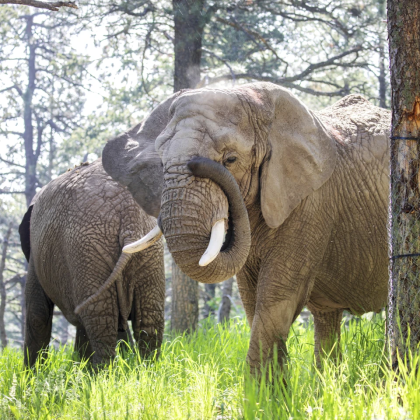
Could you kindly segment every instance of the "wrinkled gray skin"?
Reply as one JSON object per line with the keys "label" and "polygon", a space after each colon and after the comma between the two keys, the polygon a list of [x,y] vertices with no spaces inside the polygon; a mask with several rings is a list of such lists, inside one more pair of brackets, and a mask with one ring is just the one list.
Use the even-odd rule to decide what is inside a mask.
{"label": "wrinkled gray skin", "polygon": [[[158,242],[146,250],[136,254],[121,254],[122,247],[144,235],[156,225],[156,219],[146,214],[134,200],[129,192],[106,174],[100,159],[89,165],[82,166],[67,172],[48,184],[35,196],[30,220],[30,250],[28,244],[28,215],[20,227],[22,247],[29,260],[29,267],[25,293],[26,301],[25,365],[33,365],[40,350],[47,348],[50,340],[54,304],[60,308],[67,320],[77,327],[75,350],[86,356],[92,355],[93,364],[103,363],[115,354],[117,336],[126,338],[127,319],[131,319],[135,337],[142,355],[159,348],[163,336],[165,285],[162,241]],[[114,279],[107,290],[97,294],[100,287],[110,280],[112,271]],[[89,298],[93,300],[75,314],[75,308]]]}
{"label": "wrinkled gray skin", "polygon": [[[136,182],[136,161],[149,179],[161,179],[156,201],[147,203],[149,208],[160,208],[161,225],[170,251],[183,272],[198,281],[206,283],[220,282],[236,274],[241,295],[251,329],[251,338],[247,359],[252,368],[259,371],[261,359],[266,363],[276,358],[281,363],[286,351],[285,341],[291,325],[306,304],[315,318],[315,353],[329,352],[334,344],[338,344],[342,314],[345,309],[357,314],[379,310],[385,305],[387,296],[387,254],[388,146],[389,112],[374,106],[361,96],[351,94],[321,112],[312,112],[288,90],[269,83],[256,83],[228,89],[202,89],[183,92],[168,99],[149,116],[140,132],[150,126],[167,124],[154,143],[162,164],[156,164],[156,154],[148,165],[138,152],[151,146],[146,135],[132,139],[131,148],[118,138],[108,142],[103,153],[104,167],[113,178],[130,184],[130,189],[140,198],[142,186]],[[208,246],[212,226],[219,219],[229,219],[230,228],[225,243],[216,259],[204,268],[197,263]],[[226,169],[232,174],[241,193],[235,196],[234,187],[227,180]],[[197,156],[209,159],[218,164],[196,163]],[[147,205],[137,198],[140,205]]]}

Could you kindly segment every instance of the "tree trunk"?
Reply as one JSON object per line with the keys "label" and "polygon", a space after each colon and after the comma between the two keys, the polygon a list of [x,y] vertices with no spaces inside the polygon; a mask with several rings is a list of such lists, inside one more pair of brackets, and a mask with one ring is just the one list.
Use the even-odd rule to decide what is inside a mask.
{"label": "tree trunk", "polygon": [[4,348],[7,346],[7,338],[4,319],[6,303],[6,289],[4,281],[4,274],[6,262],[6,258],[8,245],[11,234],[12,228],[12,223],[10,223],[5,237],[3,241],[2,254],[0,264],[0,333],[1,347]]}
{"label": "tree trunk", "polygon": [[233,285],[234,278],[232,277],[222,283],[222,298],[220,306],[218,312],[218,323],[224,323],[228,321],[230,316],[231,304]]}
{"label": "tree trunk", "polygon": [[27,205],[28,207],[36,192],[36,167],[41,145],[37,144],[37,149],[35,153],[33,149],[34,145],[34,134],[32,108],[32,99],[35,91],[36,69],[35,65],[36,55],[36,46],[34,42],[32,29],[34,16],[26,16],[26,30],[25,28],[28,49],[29,53],[28,58],[28,82],[26,90],[23,96],[24,106],[24,132],[25,160],[25,194]]}
{"label": "tree trunk", "polygon": [[[386,67],[386,59],[385,55],[386,41],[383,36],[382,32],[379,32],[378,37],[379,66],[379,73],[378,77],[379,89],[379,106],[382,108],[387,108],[386,101],[387,86]],[[382,0],[377,0],[378,14],[378,19],[382,20],[386,20],[385,2]]]}
{"label": "tree trunk", "polygon": [[213,307],[209,305],[209,302],[214,299],[216,290],[216,283],[212,284],[205,284],[204,304],[203,313],[203,317],[204,319],[209,317],[210,315],[214,315],[215,312]]}
{"label": "tree trunk", "polygon": [[420,339],[420,193],[419,187],[420,151],[420,5],[420,1],[404,0],[388,0],[388,26],[392,98],[391,182],[391,253],[388,332],[392,350],[392,361],[395,369],[398,365],[397,352],[402,357],[406,356],[409,349],[414,349]]}
{"label": "tree trunk", "polygon": [[[205,15],[203,14],[204,0],[173,0],[173,11],[175,32],[174,37],[174,92],[188,88],[194,88],[200,80],[200,69],[202,38],[205,21]],[[173,261],[172,278],[172,287],[173,291],[172,296],[171,329],[182,332],[187,331],[194,331],[198,324],[198,283],[183,274]]]}
{"label": "tree trunk", "polygon": [[192,280],[184,274],[181,271],[174,261],[172,264],[172,303],[171,326],[171,330],[182,332],[190,332],[196,330],[198,323],[198,317],[199,313],[198,308],[198,283]]}
{"label": "tree trunk", "polygon": [[380,42],[381,44],[379,48],[379,75],[378,79],[379,83],[379,106],[382,108],[387,108],[386,101],[386,87],[387,85],[385,69],[385,55],[383,41],[381,38]]}
{"label": "tree trunk", "polygon": [[[25,151],[25,195],[27,207],[28,207],[36,193],[37,179],[37,167],[38,159],[41,153],[42,139],[38,138],[35,152],[34,149],[34,135],[32,101],[36,86],[36,46],[33,35],[33,23],[34,15],[25,15],[26,25],[25,31],[28,50],[28,83],[23,96],[24,107],[23,111],[24,119],[24,132],[23,136]],[[21,300],[22,320],[21,324],[22,328],[22,337],[24,337],[24,333],[26,314],[25,297],[26,275],[21,278]],[[27,263],[25,263],[25,269],[27,272]]]}
{"label": "tree trunk", "polygon": [[206,17],[203,9],[205,0],[173,0],[173,9],[175,33],[174,36],[174,54],[175,58],[174,67],[174,93],[182,89],[193,88],[200,82],[200,69],[202,41],[203,31]]}

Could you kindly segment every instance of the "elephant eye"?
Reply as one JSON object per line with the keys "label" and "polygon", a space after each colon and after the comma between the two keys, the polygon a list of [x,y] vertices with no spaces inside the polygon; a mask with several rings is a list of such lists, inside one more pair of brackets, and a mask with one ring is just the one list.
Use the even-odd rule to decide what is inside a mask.
{"label": "elephant eye", "polygon": [[232,156],[228,157],[225,161],[225,165],[226,163],[229,164],[234,163],[237,159],[237,157],[235,156]]}

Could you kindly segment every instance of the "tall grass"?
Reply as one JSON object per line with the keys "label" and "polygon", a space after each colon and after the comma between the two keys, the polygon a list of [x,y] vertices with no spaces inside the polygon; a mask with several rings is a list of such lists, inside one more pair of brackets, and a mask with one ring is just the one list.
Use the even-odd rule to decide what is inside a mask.
{"label": "tall grass", "polygon": [[[342,361],[337,365],[325,359],[323,369],[317,370],[313,362],[313,325],[294,324],[288,342],[290,356],[284,380],[265,381],[265,375],[259,383],[249,376],[245,361],[249,338],[249,327],[242,321],[233,322],[226,328],[208,323],[191,336],[166,336],[159,359],[143,360],[136,353],[120,351],[114,362],[98,373],[93,373],[85,362],[79,362],[73,355],[70,346],[51,351],[44,365],[37,364],[34,370],[24,370],[22,352],[7,348],[0,356],[0,419],[206,419],[406,419],[420,419],[420,369],[414,368],[409,372],[403,368],[399,377],[395,377],[388,368],[384,347],[384,324],[381,319],[352,321],[348,326],[342,326]],[[414,355],[410,366],[420,367],[418,355]]]}

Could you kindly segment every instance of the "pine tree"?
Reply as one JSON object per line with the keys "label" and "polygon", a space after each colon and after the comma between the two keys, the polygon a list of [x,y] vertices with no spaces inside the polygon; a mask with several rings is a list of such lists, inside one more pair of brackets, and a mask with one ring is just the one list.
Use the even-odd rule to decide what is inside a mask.
{"label": "pine tree", "polygon": [[419,181],[420,159],[420,2],[409,0],[388,0],[388,24],[392,98],[391,175],[391,247],[392,251],[389,310],[389,333],[392,349],[392,359],[394,368],[398,365],[398,354],[403,358],[407,355],[409,349],[414,350],[420,342],[420,198]]}

